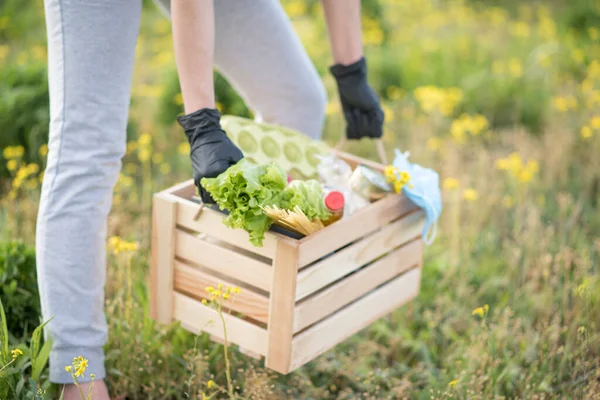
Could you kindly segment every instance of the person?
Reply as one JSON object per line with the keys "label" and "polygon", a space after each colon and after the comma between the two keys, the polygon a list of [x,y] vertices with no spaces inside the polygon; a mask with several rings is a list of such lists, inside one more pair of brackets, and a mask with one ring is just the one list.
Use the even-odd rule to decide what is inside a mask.
{"label": "person", "polygon": [[[103,309],[105,279],[107,218],[111,205],[112,191],[118,177],[126,147],[126,128],[136,42],[141,14],[142,0],[44,0],[47,27],[50,101],[50,125],[49,150],[38,215],[36,239],[38,278],[44,319],[53,318],[46,329],[54,340],[50,358],[50,381],[64,385],[64,400],[80,398],[65,367],[78,355],[89,359],[88,372],[81,380],[84,392],[89,386],[90,373],[94,373],[93,400],[109,400],[106,386],[103,348],[107,339],[107,325]],[[219,112],[214,107],[213,66],[223,74],[261,120],[286,126],[316,138],[320,137],[326,106],[326,90],[278,0],[156,0],[172,17],[174,49],[184,102],[184,115],[178,119],[190,143],[192,170],[195,181],[218,174],[244,156],[221,129]],[[334,64],[330,69],[336,80],[347,125],[347,138],[381,137],[384,116],[377,96],[367,82],[366,63],[362,51],[360,19],[360,0],[322,0],[327,23]]]}

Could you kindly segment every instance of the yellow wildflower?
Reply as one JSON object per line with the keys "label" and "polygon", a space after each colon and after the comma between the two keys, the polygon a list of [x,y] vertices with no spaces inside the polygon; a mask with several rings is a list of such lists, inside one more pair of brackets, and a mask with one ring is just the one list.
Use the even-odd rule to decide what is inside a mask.
{"label": "yellow wildflower", "polygon": [[238,287],[234,287],[232,290],[232,291],[234,294],[238,294],[241,293],[241,289]]}
{"label": "yellow wildflower", "polygon": [[190,151],[190,146],[188,142],[182,142],[178,147],[178,152],[183,155],[189,155]]}
{"label": "yellow wildflower", "polygon": [[138,139],[138,144],[141,146],[146,146],[150,144],[152,139],[151,135],[147,133],[142,133]]}
{"label": "yellow wildflower", "polygon": [[209,294],[213,294],[214,290],[215,291],[214,287],[210,286],[209,286],[205,288],[205,291]]}
{"label": "yellow wildflower", "polygon": [[523,74],[523,70],[521,62],[519,59],[511,59],[509,63],[509,70],[512,76],[516,78],[520,78]]}
{"label": "yellow wildflower", "polygon": [[95,380],[96,376],[93,372],[92,374],[91,372],[90,377],[92,380]]}
{"label": "yellow wildflower", "polygon": [[41,157],[46,157],[48,153],[48,146],[46,144],[42,144],[39,149],[39,153]]}
{"label": "yellow wildflower", "polygon": [[213,380],[209,380],[208,382],[207,380],[207,388],[209,388],[209,389],[213,387],[214,386],[214,382]]}
{"label": "yellow wildflower", "polygon": [[483,307],[479,307],[475,308],[472,312],[472,315],[476,315],[482,318],[485,316],[487,310],[486,310],[485,306]]}
{"label": "yellow wildflower", "polygon": [[142,162],[147,162],[150,158],[151,153],[150,152],[148,149],[144,148],[143,148],[138,151],[138,159]]}
{"label": "yellow wildflower", "polygon": [[208,301],[206,299],[202,299],[202,304],[207,305]]}
{"label": "yellow wildflower", "polygon": [[577,332],[581,334],[585,333],[586,330],[585,326],[582,325],[578,327]]}
{"label": "yellow wildflower", "polygon": [[443,182],[443,186],[445,189],[452,190],[457,188],[460,186],[460,182],[456,179],[451,177],[447,177],[449,178],[445,178]]}
{"label": "yellow wildflower", "polygon": [[452,388],[456,387],[456,386],[459,382],[459,380],[454,380],[450,382],[449,382],[448,386]]}
{"label": "yellow wildflower", "polygon": [[70,366],[65,366],[65,371],[70,373],[72,370],[72,366],[68,365]]}
{"label": "yellow wildflower", "polygon": [[20,355],[24,355],[23,354],[22,350],[18,349],[15,349],[11,351],[12,358],[15,359],[19,357]]}
{"label": "yellow wildflower", "polygon": [[230,298],[230,295],[227,293],[223,293],[222,297],[226,300]]}
{"label": "yellow wildflower", "polygon": [[173,100],[174,104],[178,105],[179,106],[183,105],[183,98],[181,93],[177,93],[174,97]]}
{"label": "yellow wildflower", "polygon": [[463,197],[466,201],[473,202],[477,200],[478,199],[478,195],[477,191],[471,188],[468,188],[463,191]]}
{"label": "yellow wildflower", "polygon": [[591,127],[594,129],[600,129],[600,116],[595,116],[591,118],[590,123]]}
{"label": "yellow wildflower", "polygon": [[580,135],[581,133],[582,138],[587,139],[589,139],[593,134],[592,130],[589,126],[585,126],[581,128]]}
{"label": "yellow wildflower", "polygon": [[7,167],[9,171],[13,171],[16,170],[18,165],[16,160],[12,159],[9,159],[7,163]]}
{"label": "yellow wildflower", "polygon": [[527,38],[530,34],[530,30],[529,26],[526,22],[520,21],[518,21],[511,24],[510,29],[511,34],[517,37],[523,38]]}

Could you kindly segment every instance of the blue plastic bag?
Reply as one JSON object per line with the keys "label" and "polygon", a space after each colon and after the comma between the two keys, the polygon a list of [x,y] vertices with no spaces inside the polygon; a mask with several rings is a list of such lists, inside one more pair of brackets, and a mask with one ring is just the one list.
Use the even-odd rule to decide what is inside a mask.
{"label": "blue plastic bag", "polygon": [[410,177],[409,184],[405,185],[402,190],[404,195],[419,207],[425,211],[426,219],[422,235],[424,243],[428,245],[432,243],[437,233],[437,222],[442,210],[442,205],[441,192],[439,182],[439,176],[433,169],[424,168],[419,165],[408,162],[409,152],[402,153],[397,149],[395,150],[396,156],[392,165],[401,171],[409,173]]}

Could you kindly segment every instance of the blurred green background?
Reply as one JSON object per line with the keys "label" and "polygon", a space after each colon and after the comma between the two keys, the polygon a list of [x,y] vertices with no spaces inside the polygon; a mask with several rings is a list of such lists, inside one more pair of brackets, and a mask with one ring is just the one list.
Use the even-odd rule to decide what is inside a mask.
{"label": "blurred green background", "polygon": [[[391,157],[394,146],[411,152],[412,160],[435,169],[441,174],[444,193],[444,209],[436,242],[426,250],[422,291],[416,300],[287,377],[276,376],[241,354],[234,353],[234,374],[241,396],[258,399],[427,399],[436,398],[491,399],[600,398],[600,334],[600,282],[598,278],[600,242],[600,1],[544,1],[364,0],[363,5],[363,33],[370,81],[382,99],[386,113],[384,141]],[[209,379],[224,383],[222,350],[203,336],[197,339],[177,326],[158,327],[147,316],[147,287],[151,194],[190,177],[187,142],[174,120],[183,109],[174,61],[169,22],[150,1],[145,1],[138,45],[124,168],[116,188],[109,223],[110,235],[139,243],[138,251],[108,255],[107,315],[111,331],[106,353],[112,392],[134,399],[201,398]],[[5,256],[0,258],[0,295],[11,321],[11,346],[25,343],[39,319],[38,296],[32,283],[35,264],[32,258],[36,210],[47,150],[48,114],[45,30],[42,1],[3,0],[0,5],[0,238]],[[320,1],[283,0],[283,4],[330,94],[324,136],[327,143],[335,144],[345,128],[334,83],[327,71],[331,59]],[[251,112],[223,77],[215,73],[217,104],[223,113],[251,117]],[[373,142],[350,143],[346,150],[365,157],[376,158]],[[29,370],[24,360],[19,373],[26,377]]]}

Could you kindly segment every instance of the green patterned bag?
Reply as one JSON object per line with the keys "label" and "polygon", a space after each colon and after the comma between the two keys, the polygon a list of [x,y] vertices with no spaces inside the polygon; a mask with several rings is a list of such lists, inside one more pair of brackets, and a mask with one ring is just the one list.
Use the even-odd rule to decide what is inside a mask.
{"label": "green patterned bag", "polygon": [[245,157],[258,164],[274,162],[283,168],[294,179],[306,179],[317,178],[317,166],[320,160],[315,156],[329,153],[330,147],[322,141],[312,139],[301,133],[285,127],[269,124],[256,122],[249,119],[227,115],[221,117],[221,125],[231,139],[242,151]]}

